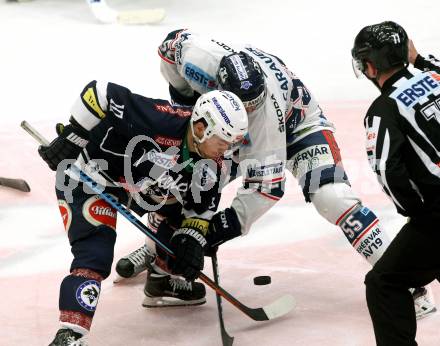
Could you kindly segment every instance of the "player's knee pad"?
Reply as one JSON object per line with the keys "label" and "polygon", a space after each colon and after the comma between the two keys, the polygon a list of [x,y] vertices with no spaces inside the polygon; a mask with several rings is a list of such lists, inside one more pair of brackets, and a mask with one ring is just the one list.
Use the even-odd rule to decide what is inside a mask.
{"label": "player's knee pad", "polygon": [[346,214],[342,216],[338,224],[343,231],[347,239],[356,250],[360,254],[373,266],[384,253],[390,242],[389,238],[380,225],[379,220],[375,214],[369,209],[361,204],[357,204],[346,213]]}
{"label": "player's knee pad", "polygon": [[322,186],[314,193],[311,196],[311,201],[320,215],[333,224],[338,225],[340,218],[351,208],[360,202],[359,198],[353,193],[351,187],[344,183],[330,183]]}
{"label": "player's knee pad", "polygon": [[100,226],[95,229],[93,233],[89,234],[86,238],[75,241],[72,245],[72,252],[74,256],[74,259],[71,266],[71,270],[78,268],[88,268],[96,272],[104,278],[104,279],[108,277],[110,273],[114,255],[114,246],[116,239],[116,232],[111,228],[107,226]]}
{"label": "player's knee pad", "polygon": [[383,230],[376,215],[369,209],[361,204],[361,202],[353,193],[350,187],[345,184],[338,183],[323,185],[312,197],[312,202],[320,214],[332,223],[339,226],[350,243],[370,264],[374,265],[389,245],[390,241],[387,235]]}
{"label": "player's knee pad", "polygon": [[61,314],[60,318],[61,322],[79,326],[87,330],[89,330],[98,302],[101,286],[102,276],[89,269],[79,268],[72,271],[71,275],[65,277],[60,286],[60,292],[59,307]]}

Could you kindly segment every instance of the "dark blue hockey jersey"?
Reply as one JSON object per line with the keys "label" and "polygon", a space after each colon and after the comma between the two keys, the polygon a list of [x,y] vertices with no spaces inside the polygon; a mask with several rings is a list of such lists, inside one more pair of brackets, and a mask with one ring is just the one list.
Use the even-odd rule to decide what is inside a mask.
{"label": "dark blue hockey jersey", "polygon": [[133,93],[126,88],[112,83],[104,83],[93,81],[86,86],[72,108],[72,116],[84,128],[91,131],[90,141],[78,159],[77,164],[91,166],[98,165],[99,174],[105,177],[108,183],[123,186],[135,196],[135,201],[146,211],[154,211],[160,204],[162,213],[167,208],[178,203],[184,206],[184,213],[186,217],[197,215],[209,220],[217,208],[220,197],[220,187],[226,182],[231,162],[222,159],[214,160],[203,159],[195,153],[189,151],[186,142],[186,137],[192,112],[191,108],[171,105],[168,101],[148,98]]}

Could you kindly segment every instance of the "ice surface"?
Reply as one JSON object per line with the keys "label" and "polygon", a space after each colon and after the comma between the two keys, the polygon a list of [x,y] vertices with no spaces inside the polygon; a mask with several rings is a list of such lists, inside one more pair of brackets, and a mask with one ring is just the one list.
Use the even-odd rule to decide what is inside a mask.
{"label": "ice surface", "polygon": [[[413,38],[420,52],[440,55],[439,0],[426,0],[417,4],[409,0],[393,1],[258,0],[186,1],[152,0],[108,1],[111,6],[123,9],[165,7],[168,16],[161,24],[149,26],[102,25],[97,23],[82,0],[37,0],[26,3],[0,3],[0,126],[0,176],[26,178],[33,190],[29,195],[0,187],[0,345],[47,345],[57,329],[58,285],[67,273],[72,258],[53,192],[54,174],[47,169],[36,154],[36,142],[17,127],[24,118],[52,139],[54,123],[68,120],[71,103],[89,80],[98,79],[116,82],[151,97],[167,98],[167,86],[160,76],[156,48],[168,31],[179,28],[191,28],[220,39],[251,43],[280,56],[317,96],[326,114],[335,124],[345,166],[353,186],[368,206],[375,210],[390,234],[395,233],[404,222],[381,192],[366,162],[362,119],[370,101],[377,95],[377,90],[366,80],[356,80],[351,70],[350,51],[354,36],[364,25],[388,19],[401,23]],[[374,344],[374,336],[365,301],[363,279],[369,265],[353,251],[339,230],[322,219],[310,205],[305,205],[295,181],[289,177],[286,197],[257,223],[249,235],[225,245],[219,252],[221,285],[246,304],[253,307],[264,306],[285,294],[293,294],[297,305],[291,314],[271,322],[254,322],[227,303],[223,303],[226,327],[237,345],[292,345],[365,346]],[[147,310],[141,307],[145,275],[114,286],[110,279],[104,282],[99,306],[89,338],[91,345],[160,345],[192,346],[221,345],[214,294],[208,289],[208,303],[202,307]],[[120,217],[118,223],[117,258],[138,247],[143,241],[141,234]],[[419,345],[432,346],[440,344],[437,330],[440,318],[439,313],[418,323]],[[258,275],[271,275],[272,283],[266,286],[253,286],[252,278]],[[227,206],[234,194],[234,185],[226,191],[222,204]],[[434,296],[440,297],[438,285],[433,283]],[[211,270],[208,262],[205,271],[210,276]]]}

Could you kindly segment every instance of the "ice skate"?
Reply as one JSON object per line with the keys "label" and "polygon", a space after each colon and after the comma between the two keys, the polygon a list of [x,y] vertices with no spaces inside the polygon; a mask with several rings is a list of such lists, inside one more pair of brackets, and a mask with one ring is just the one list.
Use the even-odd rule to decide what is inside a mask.
{"label": "ice skate", "polygon": [[71,329],[67,328],[63,328],[58,330],[54,339],[49,345],[50,346],[87,346],[87,344],[84,339],[82,334],[78,333],[77,333]]}
{"label": "ice skate", "polygon": [[113,282],[115,283],[119,282],[124,279],[136,277],[136,276],[144,271],[148,268],[147,261],[151,262],[150,258],[154,258],[154,254],[152,254],[146,245],[144,245],[127,255],[123,257],[117,262],[116,267],[116,271],[118,275]]}
{"label": "ice skate", "polygon": [[189,282],[183,279],[168,275],[158,274],[156,272],[149,270],[146,283],[144,289],[145,297],[142,305],[149,308],[173,306],[187,306],[204,304],[207,301],[205,297],[206,293],[205,287],[202,283],[196,282]]}
{"label": "ice skate", "polygon": [[421,319],[426,317],[436,312],[436,307],[431,295],[430,295],[428,290],[424,287],[419,287],[421,288],[409,289],[413,296],[416,314],[416,319]]}

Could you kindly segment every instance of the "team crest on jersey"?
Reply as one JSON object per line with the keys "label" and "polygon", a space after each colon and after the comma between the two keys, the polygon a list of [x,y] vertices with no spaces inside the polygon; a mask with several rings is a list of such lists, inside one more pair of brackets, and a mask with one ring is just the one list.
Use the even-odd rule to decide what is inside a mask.
{"label": "team crest on jersey", "polygon": [[97,226],[104,225],[111,227],[112,229],[116,229],[117,212],[114,208],[109,205],[106,201],[96,195],[91,197],[84,203],[82,212],[84,217],[87,221],[93,225]]}
{"label": "team crest on jersey", "polygon": [[66,230],[67,233],[69,229],[71,224],[72,216],[72,212],[70,207],[66,201],[64,200],[58,200],[59,209],[62,217],[65,230]]}
{"label": "team crest on jersey", "polygon": [[88,280],[83,283],[77,288],[76,293],[76,299],[79,304],[85,309],[89,311],[95,311],[98,302],[100,291],[100,283],[95,280]]}

